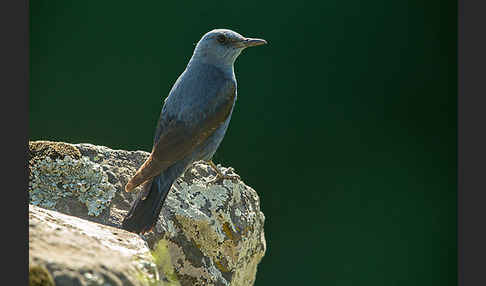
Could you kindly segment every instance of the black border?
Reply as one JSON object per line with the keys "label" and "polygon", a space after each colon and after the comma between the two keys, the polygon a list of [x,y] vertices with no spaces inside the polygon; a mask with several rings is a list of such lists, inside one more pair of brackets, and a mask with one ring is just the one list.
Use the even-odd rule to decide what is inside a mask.
{"label": "black border", "polygon": [[29,78],[29,1],[0,1],[0,43],[1,62],[0,98],[2,99],[0,120],[2,124],[2,176],[2,197],[0,201],[0,219],[2,226],[2,243],[5,261],[3,269],[5,277],[10,277],[17,281],[13,284],[28,285],[28,199],[26,191],[28,187],[27,158],[28,158]]}
{"label": "black border", "polygon": [[486,38],[486,22],[483,17],[486,10],[486,2],[469,0],[465,1],[458,0],[458,7],[458,279],[459,285],[486,285],[486,233],[485,228],[486,208],[486,191],[484,181],[486,177],[486,139],[485,132],[486,118],[485,114],[486,104]]}

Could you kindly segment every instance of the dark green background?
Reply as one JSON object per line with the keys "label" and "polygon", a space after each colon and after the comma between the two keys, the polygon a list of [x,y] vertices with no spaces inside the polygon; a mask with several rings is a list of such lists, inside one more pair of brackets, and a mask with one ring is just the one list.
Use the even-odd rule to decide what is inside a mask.
{"label": "dark green background", "polygon": [[266,38],[270,45],[245,50],[235,64],[239,96],[228,132],[214,159],[216,163],[234,167],[244,180],[260,194],[268,250],[258,269],[256,285],[456,285],[456,228],[456,154],[456,89],[456,1],[337,1],[143,1],[34,1],[30,3],[30,140],[46,139],[76,143],[88,142],[118,149],[149,151],[162,102],[192,54],[194,45],[204,33],[213,28],[231,28],[246,36]]}

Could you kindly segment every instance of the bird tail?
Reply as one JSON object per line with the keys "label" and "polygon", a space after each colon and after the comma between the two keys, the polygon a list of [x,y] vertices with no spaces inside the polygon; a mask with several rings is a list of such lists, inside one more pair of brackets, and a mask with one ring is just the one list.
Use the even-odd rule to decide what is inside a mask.
{"label": "bird tail", "polygon": [[139,193],[137,198],[132,205],[130,210],[122,223],[122,228],[131,232],[140,233],[144,233],[151,230],[155,224],[159,216],[161,209],[174,180],[162,179],[162,175],[158,175],[144,185],[143,191]]}

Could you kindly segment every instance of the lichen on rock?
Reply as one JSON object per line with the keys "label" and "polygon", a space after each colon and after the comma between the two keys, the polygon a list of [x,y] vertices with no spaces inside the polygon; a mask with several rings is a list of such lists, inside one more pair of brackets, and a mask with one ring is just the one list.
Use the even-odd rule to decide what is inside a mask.
{"label": "lichen on rock", "polygon": [[[256,191],[246,185],[240,180],[224,180],[216,184],[210,183],[211,176],[216,174],[206,162],[195,162],[174,185],[166,200],[163,212],[164,219],[159,219],[153,232],[146,235],[149,245],[153,242],[163,239],[167,241],[168,248],[177,274],[182,285],[252,285],[255,281],[257,266],[266,251],[266,244],[263,231],[264,215],[260,210],[259,201]],[[219,167],[224,174],[233,170],[229,168]]]}
{"label": "lichen on rock", "polygon": [[[241,179],[213,181],[216,173],[207,162],[199,161],[190,166],[181,177],[176,180],[167,196],[156,224],[152,231],[139,236],[150,248],[153,259],[135,259],[133,264],[139,274],[136,280],[143,285],[226,285],[254,285],[258,266],[266,251],[264,228],[265,217],[260,208],[260,201],[256,191],[244,183]],[[37,141],[29,143],[29,168],[30,172],[29,189],[30,203],[98,223],[120,228],[123,220],[140,190],[128,193],[123,190],[127,182],[149,156],[149,152],[117,150],[86,143],[74,144],[60,142]],[[91,236],[120,253],[126,252],[116,239],[107,240],[107,234],[101,232],[97,234],[91,229],[85,228]],[[94,281],[100,278],[89,274],[81,274],[82,281]],[[222,174],[235,175],[234,169],[218,166]],[[45,252],[41,252],[38,257],[45,256]],[[120,230],[119,237],[124,231]],[[153,272],[154,267],[159,271]],[[55,275],[54,279],[61,279]]]}
{"label": "lichen on rock", "polygon": [[89,216],[98,216],[110,203],[115,194],[116,188],[108,182],[108,177],[100,165],[91,161],[86,156],[79,159],[74,159],[67,154],[63,159],[52,159],[48,157],[38,160],[31,167],[29,186],[29,190],[30,202],[34,205],[40,206],[49,209],[54,209],[58,200],[65,197],[74,197],[87,206]]}
{"label": "lichen on rock", "polygon": [[52,276],[46,268],[42,266],[36,265],[33,265],[29,266],[29,286],[55,286]]}

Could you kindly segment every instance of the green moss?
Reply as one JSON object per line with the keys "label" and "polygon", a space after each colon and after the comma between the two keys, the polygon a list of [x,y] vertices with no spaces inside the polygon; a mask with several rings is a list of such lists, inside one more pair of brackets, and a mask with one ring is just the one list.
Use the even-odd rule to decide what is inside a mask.
{"label": "green moss", "polygon": [[137,270],[137,271],[135,274],[136,279],[143,285],[154,286],[160,286],[165,285],[160,281],[156,281],[154,277],[150,277],[145,273],[139,270]]}
{"label": "green moss", "polygon": [[156,265],[159,271],[168,281],[163,285],[169,285],[173,286],[180,285],[177,275],[174,270],[171,260],[171,258],[168,247],[168,242],[162,238],[157,244],[155,248],[151,253],[154,259]]}
{"label": "green moss", "polygon": [[[136,274],[136,276],[140,282],[144,285],[153,286],[180,286],[177,275],[174,270],[171,260],[170,254],[168,248],[168,242],[162,238],[156,245],[154,250],[150,252],[154,260],[157,271],[153,275],[147,274],[147,272],[142,271],[140,266]],[[161,277],[159,277],[159,272],[160,274]]]}
{"label": "green moss", "polygon": [[51,275],[45,267],[39,266],[30,266],[29,269],[29,286],[55,286],[55,284],[53,279]]}

